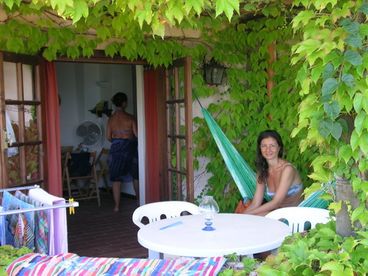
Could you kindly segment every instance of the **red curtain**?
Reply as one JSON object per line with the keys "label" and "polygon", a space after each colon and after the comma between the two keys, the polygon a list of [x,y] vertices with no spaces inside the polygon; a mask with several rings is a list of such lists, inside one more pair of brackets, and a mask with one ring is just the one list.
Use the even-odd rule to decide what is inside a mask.
{"label": "red curtain", "polygon": [[151,70],[144,70],[144,90],[145,112],[145,120],[146,142],[146,190],[145,188],[146,195],[145,199],[146,203],[155,202],[160,200],[160,196],[159,183],[160,179],[159,172],[159,163],[157,157],[159,153],[158,122],[157,93],[157,82],[156,78],[155,71]]}
{"label": "red curtain", "polygon": [[45,114],[45,125],[44,123],[46,137],[45,148],[47,163],[45,167],[45,171],[47,187],[48,192],[56,196],[62,196],[62,184],[61,161],[60,127],[59,116],[59,99],[57,90],[57,86],[55,64],[50,62],[44,62],[45,73],[44,76],[45,92],[44,96]]}

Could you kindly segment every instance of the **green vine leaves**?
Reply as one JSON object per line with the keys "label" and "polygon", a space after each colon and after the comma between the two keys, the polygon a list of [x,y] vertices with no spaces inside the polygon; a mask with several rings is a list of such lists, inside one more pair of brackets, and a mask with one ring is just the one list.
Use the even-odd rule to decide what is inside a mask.
{"label": "green vine leaves", "polygon": [[[113,1],[103,0],[56,0],[38,1],[2,0],[0,4],[2,15],[0,47],[4,50],[19,53],[35,54],[42,49],[47,48],[43,54],[46,59],[53,60],[59,55],[65,55],[73,59],[81,56],[90,57],[97,47],[105,49],[105,53],[109,56],[120,55],[132,60],[145,56],[145,52],[158,49],[162,47],[146,46],[152,40],[157,41],[157,37],[164,38],[168,28],[173,27],[181,29],[192,29],[201,30],[204,20],[202,20],[204,14],[209,17],[226,19],[230,21],[235,14],[239,14],[239,0],[190,0],[182,2],[174,0],[127,1],[117,0]],[[168,65],[167,59],[159,62],[153,62],[153,65]],[[33,39],[36,35],[40,39]]]}
{"label": "green vine leaves", "polygon": [[[257,137],[260,131],[267,129],[277,129],[282,136],[286,151],[286,158],[300,170],[305,185],[309,186],[307,175],[311,173],[309,165],[316,156],[316,151],[315,147],[308,148],[301,156],[299,149],[299,143],[302,135],[292,138],[290,136],[291,130],[297,126],[297,114],[300,97],[295,88],[294,82],[299,64],[293,67],[289,65],[290,59],[291,41],[296,39],[287,20],[287,14],[278,9],[277,15],[255,20],[251,20],[220,32],[209,41],[213,47],[212,53],[219,62],[228,65],[226,83],[225,87],[208,87],[203,84],[203,77],[193,77],[193,88],[196,95],[203,98],[213,95],[218,100],[210,104],[207,108],[221,128],[250,166],[254,166]],[[208,157],[209,162],[205,170],[213,176],[209,179],[208,193],[215,195],[222,211],[233,211],[240,197],[240,193],[233,182],[213,139],[209,139],[209,130],[203,119],[195,118],[196,131],[194,133],[195,157]],[[276,41],[278,57],[272,65],[274,86],[272,90],[272,98],[267,95],[267,74],[269,54],[268,47],[272,41]],[[274,6],[268,12],[274,11]],[[285,114],[294,114],[289,117]]]}
{"label": "green vine leaves", "polygon": [[367,264],[365,260],[368,248],[367,244],[368,236],[366,231],[362,231],[357,233],[356,237],[343,238],[335,233],[336,226],[334,222],[330,222],[327,224],[317,224],[315,228],[305,233],[297,233],[287,238],[279,249],[277,255],[269,257],[266,260],[256,271],[261,275],[365,275],[367,270]]}
{"label": "green vine leaves", "polygon": [[[303,150],[312,145],[317,145],[320,150],[320,155],[313,163],[314,173],[310,176],[317,181],[325,182],[333,178],[334,174],[351,180],[356,191],[367,193],[366,182],[364,175],[368,169],[367,157],[368,153],[368,83],[366,78],[368,66],[368,54],[367,50],[368,34],[368,25],[367,21],[368,9],[368,3],[364,1],[314,1],[312,5],[305,6],[305,10],[300,12],[293,20],[293,28],[296,33],[302,32],[304,40],[293,47],[293,53],[292,64],[303,63],[296,80],[299,85],[302,100],[299,111],[299,120],[298,127],[294,129],[293,136],[297,135],[301,130],[306,130],[307,135],[300,145]],[[296,1],[302,4],[311,1]]]}

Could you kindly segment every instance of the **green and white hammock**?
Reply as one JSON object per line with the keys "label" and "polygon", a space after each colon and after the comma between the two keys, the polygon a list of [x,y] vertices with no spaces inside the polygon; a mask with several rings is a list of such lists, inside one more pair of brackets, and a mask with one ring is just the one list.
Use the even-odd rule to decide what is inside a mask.
{"label": "green and white hammock", "polygon": [[[232,144],[217,123],[205,108],[201,107],[202,113],[206,122],[217,145],[228,169],[242,196],[245,201],[254,197],[256,186],[256,175],[255,173]],[[329,188],[334,185],[334,182],[329,182],[322,186],[322,188],[315,192],[299,204],[299,206],[307,207],[328,208],[329,202],[322,198]],[[267,202],[272,199],[265,193],[264,198]]]}

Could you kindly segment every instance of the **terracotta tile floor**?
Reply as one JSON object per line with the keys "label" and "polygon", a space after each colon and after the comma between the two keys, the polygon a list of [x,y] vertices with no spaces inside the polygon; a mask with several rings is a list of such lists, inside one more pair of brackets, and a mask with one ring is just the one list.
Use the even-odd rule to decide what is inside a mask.
{"label": "terracotta tile floor", "polygon": [[80,256],[99,257],[142,258],[147,258],[147,250],[137,243],[137,232],[139,228],[133,224],[131,217],[133,212],[138,205],[135,199],[122,196],[121,201],[121,208],[119,212],[113,213],[113,203],[112,194],[102,190],[101,195],[101,207],[97,207],[97,200],[87,200],[79,201],[79,207],[75,209],[75,215],[68,215],[68,233],[69,251]]}

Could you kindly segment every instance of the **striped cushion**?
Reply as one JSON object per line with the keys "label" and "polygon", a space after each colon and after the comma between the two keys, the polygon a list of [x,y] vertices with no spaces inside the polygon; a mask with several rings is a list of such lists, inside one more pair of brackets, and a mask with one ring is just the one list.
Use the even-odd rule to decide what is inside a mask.
{"label": "striped cushion", "polygon": [[192,258],[181,258],[169,260],[157,259],[113,258],[103,258],[83,257],[70,253],[50,256],[34,253],[30,253],[19,258],[10,264],[7,269],[8,275],[87,275],[193,275],[197,276],[204,275],[215,275],[220,271],[226,260],[224,257],[216,257],[196,259]]}

